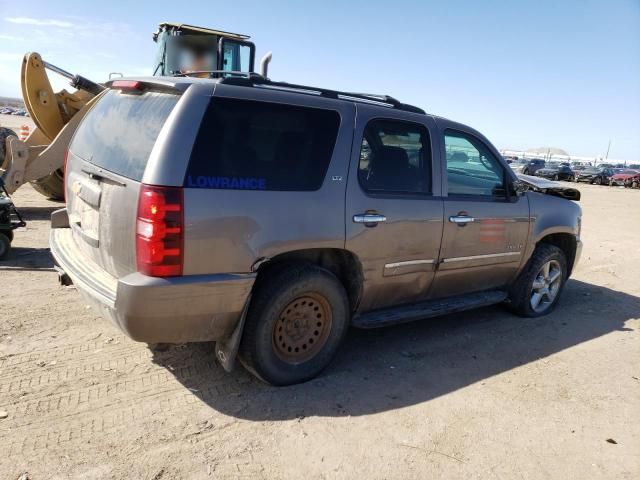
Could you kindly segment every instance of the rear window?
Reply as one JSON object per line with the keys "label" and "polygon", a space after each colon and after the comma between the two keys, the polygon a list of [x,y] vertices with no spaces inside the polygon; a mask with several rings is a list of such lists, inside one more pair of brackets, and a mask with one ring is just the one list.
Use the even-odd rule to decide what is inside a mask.
{"label": "rear window", "polygon": [[191,156],[184,182],[185,186],[191,188],[268,190],[287,191],[308,191],[320,189],[332,156],[341,117],[336,111],[262,102],[220,98],[213,98],[203,120]]}
{"label": "rear window", "polygon": [[82,121],[74,137],[70,147],[72,153],[97,166],[137,181],[141,180],[151,151],[161,129],[180,97],[173,94],[150,92],[142,94],[134,94],[122,93],[117,90],[111,90],[104,95]]}

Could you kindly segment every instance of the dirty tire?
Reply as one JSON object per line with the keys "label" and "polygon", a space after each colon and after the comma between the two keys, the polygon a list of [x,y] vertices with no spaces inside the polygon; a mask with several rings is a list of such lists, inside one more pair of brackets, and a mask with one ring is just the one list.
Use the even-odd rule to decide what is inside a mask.
{"label": "dirty tire", "polygon": [[34,181],[30,182],[32,186],[37,192],[46,197],[53,200],[64,200],[64,173],[63,169],[59,169],[46,176]]}
{"label": "dirty tire", "polygon": [[[542,243],[537,246],[531,258],[525,268],[511,288],[509,292],[509,301],[508,305],[511,310],[518,315],[531,318],[545,315],[551,312],[555,307],[561,295],[567,279],[567,260],[563,251],[556,246]],[[549,262],[557,262],[560,268],[562,277],[561,276],[559,288],[552,301],[542,310],[535,311],[532,307],[531,302],[534,286],[534,282],[542,267]]]}
{"label": "dirty tire", "polygon": [[0,127],[0,167],[4,163],[6,152],[6,141],[7,137],[12,136],[12,135],[18,137],[18,135],[12,130],[8,128],[4,127]]}
{"label": "dirty tire", "polygon": [[10,250],[11,242],[10,238],[3,232],[0,232],[0,260],[4,260],[8,255]]}
{"label": "dirty tire", "polygon": [[[350,313],[346,292],[338,279],[330,272],[312,264],[301,263],[291,265],[286,268],[275,268],[258,279],[247,315],[245,327],[239,351],[240,360],[246,368],[267,383],[279,386],[290,385],[306,381],[316,376],[331,362],[347,331]],[[293,306],[309,301],[314,302],[312,307],[292,314]],[[307,337],[311,339],[304,349],[313,349],[311,357],[302,352],[302,345]],[[300,345],[299,358],[291,349],[291,345]],[[286,352],[287,347],[291,353],[288,359]],[[279,334],[287,335],[283,341]],[[287,337],[291,343],[287,346]],[[320,316],[317,320],[316,313]]]}

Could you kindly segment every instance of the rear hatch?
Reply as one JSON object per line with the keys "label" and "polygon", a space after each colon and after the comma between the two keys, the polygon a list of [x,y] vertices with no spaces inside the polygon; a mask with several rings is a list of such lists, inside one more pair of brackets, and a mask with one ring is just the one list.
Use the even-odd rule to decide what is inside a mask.
{"label": "rear hatch", "polygon": [[127,90],[112,89],[105,93],[82,121],[70,145],[66,163],[66,192],[67,210],[75,244],[82,253],[114,277],[119,277],[136,271],[136,219],[139,189],[148,160],[162,128],[180,98],[177,93],[134,89]]}

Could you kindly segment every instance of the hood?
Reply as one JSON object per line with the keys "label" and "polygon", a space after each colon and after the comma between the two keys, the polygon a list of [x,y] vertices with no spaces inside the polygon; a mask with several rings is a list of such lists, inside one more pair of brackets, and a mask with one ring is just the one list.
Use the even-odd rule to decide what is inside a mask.
{"label": "hood", "polygon": [[517,174],[518,180],[528,186],[530,190],[575,201],[579,201],[581,196],[580,191],[572,187],[568,187],[560,183],[529,175]]}

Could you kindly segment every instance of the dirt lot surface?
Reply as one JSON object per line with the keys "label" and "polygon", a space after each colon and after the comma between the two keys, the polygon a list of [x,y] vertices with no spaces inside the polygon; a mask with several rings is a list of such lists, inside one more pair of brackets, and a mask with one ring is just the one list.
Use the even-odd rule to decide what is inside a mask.
{"label": "dirt lot surface", "polygon": [[0,479],[14,479],[26,471],[30,479],[69,478],[285,478],[380,478],[585,479],[589,478],[640,479],[640,190],[580,185],[583,195],[585,251],[558,309],[546,318],[523,321],[498,306],[377,331],[351,331],[336,361],[320,378],[300,386],[274,389],[258,382],[241,369],[227,375],[215,362],[210,344],[176,346],[154,355],[145,345],[133,342],[83,304],[74,288],[58,286],[48,246],[48,214],[60,205],[45,200],[26,186],[13,196],[30,224],[16,233],[13,255],[0,264],[0,409],[8,415],[0,420]]}
{"label": "dirt lot surface", "polygon": [[30,129],[34,128],[34,124],[30,117],[17,116],[11,115],[6,115],[0,114],[0,127],[4,127],[12,129],[16,134],[20,134],[20,127],[23,125],[27,125]]}

